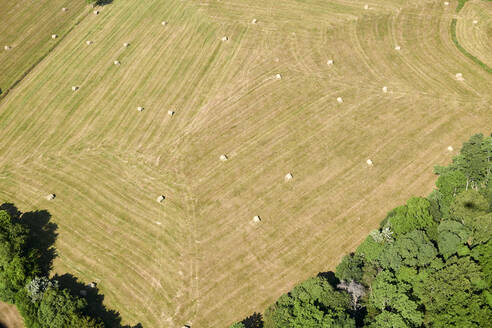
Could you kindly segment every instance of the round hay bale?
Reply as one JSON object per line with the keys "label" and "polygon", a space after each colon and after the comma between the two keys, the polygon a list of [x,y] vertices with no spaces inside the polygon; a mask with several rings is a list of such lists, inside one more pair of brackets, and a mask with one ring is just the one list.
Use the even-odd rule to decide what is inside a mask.
{"label": "round hay bale", "polygon": [[463,75],[462,73],[456,73],[456,74],[455,76],[458,81],[462,81],[464,80]]}
{"label": "round hay bale", "polygon": [[87,285],[91,288],[94,288],[98,285],[94,282],[92,282]]}
{"label": "round hay bale", "polygon": [[64,7],[62,9],[63,12],[66,12],[68,9]]}
{"label": "round hay bale", "polygon": [[478,24],[478,20],[473,20],[472,24],[473,23],[474,24]]}
{"label": "round hay bale", "polygon": [[333,59],[330,59],[327,61],[327,65],[331,66],[331,65],[335,64],[334,63]]}
{"label": "round hay bale", "polygon": [[99,11],[97,10],[95,10],[93,11],[94,15],[98,15],[99,13]]}
{"label": "round hay bale", "polygon": [[342,97],[337,97],[337,102],[341,104],[342,102],[343,104],[343,100]]}
{"label": "round hay bale", "polygon": [[454,150],[452,146],[448,146],[447,149],[449,151],[453,151]]}
{"label": "round hay bale", "polygon": [[449,2],[447,1],[445,1],[444,4],[445,6],[449,6]]}
{"label": "round hay bale", "polygon": [[253,218],[253,222],[256,223],[262,222],[261,221],[261,220],[260,216],[254,216]]}
{"label": "round hay bale", "polygon": [[223,42],[227,41],[230,39],[226,36],[223,36],[221,39]]}
{"label": "round hay bale", "polygon": [[396,45],[394,49],[397,51],[401,50],[401,47],[398,45]]}
{"label": "round hay bale", "polygon": [[220,155],[219,159],[224,162],[225,161],[229,160],[228,159],[228,156],[225,154],[221,154],[223,155]]}
{"label": "round hay bale", "polygon": [[369,9],[369,5],[367,4],[365,4],[364,7],[365,10],[368,10]]}
{"label": "round hay bale", "polygon": [[163,26],[165,26],[169,23],[166,21],[162,21],[161,24]]}
{"label": "round hay bale", "polygon": [[123,46],[125,47],[129,47],[130,44],[128,43],[124,43]]}
{"label": "round hay bale", "polygon": [[80,88],[78,86],[72,86],[72,91],[76,91]]}
{"label": "round hay bale", "polygon": [[165,196],[163,195],[159,195],[161,196],[158,196],[156,200],[157,202],[161,203],[165,200]]}
{"label": "round hay bale", "polygon": [[284,178],[285,178],[285,181],[289,181],[293,179],[293,177],[292,173],[287,173],[289,174],[286,174]]}
{"label": "round hay bale", "polygon": [[54,194],[50,194],[46,196],[46,199],[50,201],[55,199],[56,197],[56,195]]}
{"label": "round hay bale", "polygon": [[55,39],[59,36],[56,34],[52,34],[51,38],[54,39]]}
{"label": "round hay bale", "polygon": [[257,22],[257,19],[254,19],[250,22],[253,24],[257,24],[258,20]]}
{"label": "round hay bale", "polygon": [[281,74],[276,74],[275,77],[277,80],[283,79],[282,78]]}
{"label": "round hay bale", "polygon": [[173,110],[168,110],[168,115],[172,117],[175,113]]}
{"label": "round hay bale", "polygon": [[373,163],[371,159],[367,159],[366,163],[367,163],[368,166],[373,166]]}
{"label": "round hay bale", "polygon": [[143,107],[139,106],[137,107],[137,111],[141,112],[145,109]]}
{"label": "round hay bale", "polygon": [[7,45],[5,45],[4,47],[4,51],[5,50],[7,51],[11,49],[11,46]]}
{"label": "round hay bale", "polygon": [[388,87],[387,86],[383,86],[382,91],[385,93],[389,92],[388,91]]}
{"label": "round hay bale", "polygon": [[93,42],[89,40],[87,40],[86,43],[87,45],[91,45]]}
{"label": "round hay bale", "polygon": [[120,61],[116,60],[114,61],[114,65],[120,65]]}

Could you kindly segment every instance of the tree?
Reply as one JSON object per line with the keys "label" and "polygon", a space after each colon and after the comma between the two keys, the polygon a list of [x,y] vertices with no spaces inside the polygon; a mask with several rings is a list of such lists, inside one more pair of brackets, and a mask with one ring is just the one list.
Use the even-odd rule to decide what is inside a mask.
{"label": "tree", "polygon": [[370,296],[370,302],[378,309],[382,312],[385,311],[390,311],[402,317],[396,321],[401,321],[409,325],[420,326],[423,321],[423,314],[418,309],[418,304],[408,296],[410,288],[410,286],[397,280],[393,273],[385,270],[378,274],[372,286],[372,292]]}
{"label": "tree", "polygon": [[39,256],[37,250],[33,249],[28,249],[26,245],[28,238],[29,230],[20,223],[18,219],[12,219],[6,211],[0,210],[0,300],[11,303],[15,301],[15,294],[20,290],[24,288],[25,284],[29,279],[40,271],[37,259]]}
{"label": "tree", "polygon": [[470,222],[475,218],[486,213],[489,207],[487,200],[476,190],[465,190],[456,196],[451,205],[450,210],[451,217],[457,220],[460,220],[464,223]]}
{"label": "tree", "polygon": [[476,189],[480,183],[485,180],[490,172],[490,166],[492,163],[490,162],[492,145],[490,147],[491,139],[487,138],[484,139],[482,134],[476,134],[470,138],[468,142],[465,142],[456,161],[460,170],[461,170],[467,179],[466,190],[470,185]]}
{"label": "tree", "polygon": [[427,199],[419,197],[414,197],[409,200],[405,206],[401,206],[395,209],[392,216],[389,219],[389,223],[396,236],[404,234],[417,229],[426,230],[436,225],[430,212],[430,203]]}
{"label": "tree", "polygon": [[348,281],[352,280],[359,281],[362,279],[364,262],[363,257],[360,255],[352,253],[344,256],[340,264],[337,266],[335,275],[338,279]]}
{"label": "tree", "polygon": [[32,301],[32,302],[36,302],[40,301],[43,297],[45,291],[49,288],[58,288],[59,286],[57,281],[52,281],[48,278],[43,276],[44,277],[36,277],[30,281],[26,287],[28,294]]}
{"label": "tree", "polygon": [[457,194],[465,190],[466,186],[467,179],[465,175],[460,171],[454,170],[456,171],[448,171],[440,175],[437,180],[436,185],[438,189],[437,198],[440,209],[446,219],[449,215],[449,207],[452,201]]}
{"label": "tree", "polygon": [[464,245],[467,241],[471,234],[470,230],[466,226],[459,222],[452,220],[445,220],[439,225],[438,230],[439,234],[438,241],[439,252],[442,254],[445,259],[458,252],[459,248]]}
{"label": "tree", "polygon": [[428,274],[422,275],[422,280],[414,286],[414,291],[416,295],[421,301],[426,311],[425,325],[435,327],[485,327],[489,325],[492,314],[490,307],[486,303],[485,296],[482,292],[484,288],[483,277],[479,266],[468,257],[458,258],[454,256],[448,260],[442,269],[435,271],[430,271]]}
{"label": "tree", "polygon": [[267,309],[265,313],[265,328],[277,328],[290,327],[294,328],[325,327],[337,326],[344,327],[355,327],[355,321],[347,314],[350,306],[350,298],[347,293],[334,290],[325,278],[319,277],[315,277],[307,280],[297,286],[290,292],[281,296],[274,305]]}
{"label": "tree", "polygon": [[42,327],[59,328],[71,327],[92,328],[103,328],[104,326],[102,322],[91,318],[83,314],[84,309],[87,307],[87,302],[82,298],[71,295],[67,289],[48,288],[45,292],[39,306],[38,315],[38,319]]}
{"label": "tree", "polygon": [[241,322],[237,322],[230,326],[230,328],[246,328],[244,324]]}

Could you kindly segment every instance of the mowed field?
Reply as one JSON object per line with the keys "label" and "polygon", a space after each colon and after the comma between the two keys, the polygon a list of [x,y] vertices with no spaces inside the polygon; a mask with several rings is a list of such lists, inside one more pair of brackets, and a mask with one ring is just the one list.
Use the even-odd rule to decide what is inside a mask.
{"label": "mowed field", "polygon": [[[62,1],[48,4],[52,10],[37,10],[39,26],[27,51],[47,50],[37,64],[0,102],[0,201],[14,202],[21,210],[47,209],[58,226],[56,273],[70,272],[87,282],[96,281],[108,307],[120,311],[126,324],[140,323],[145,327],[178,327],[188,322],[193,327],[224,327],[266,307],[295,284],[319,272],[333,269],[342,256],[355,248],[371,229],[375,229],[388,211],[413,195],[427,195],[434,185],[433,165],[447,163],[472,133],[489,133],[492,126],[492,75],[458,51],[450,36],[451,19],[458,17],[457,35],[464,48],[484,62],[490,61],[491,2],[471,0],[457,16],[455,0],[446,6],[440,1],[385,1],[205,0],[115,0],[94,15],[91,8]],[[0,64],[16,65],[7,78],[0,77],[8,87],[34,59],[1,49]],[[19,29],[17,38],[14,29],[7,40],[0,33],[0,43],[22,44],[28,33]],[[20,1],[25,12],[39,8],[35,1]],[[60,36],[55,47],[47,47],[54,32]],[[0,0],[0,16],[9,5],[7,0]],[[62,7],[68,7],[71,17],[60,15]],[[155,201],[160,194],[167,196],[163,204]],[[256,225],[251,221],[256,214],[263,220]],[[283,177],[290,172],[294,178],[286,183]],[[54,201],[44,199],[50,193],[57,194]],[[476,14],[480,24],[468,23]],[[219,161],[220,154],[228,155],[228,161]],[[456,80],[456,73],[463,73],[463,81]],[[36,29],[36,20],[27,21]],[[42,21],[55,25],[48,29]]]}

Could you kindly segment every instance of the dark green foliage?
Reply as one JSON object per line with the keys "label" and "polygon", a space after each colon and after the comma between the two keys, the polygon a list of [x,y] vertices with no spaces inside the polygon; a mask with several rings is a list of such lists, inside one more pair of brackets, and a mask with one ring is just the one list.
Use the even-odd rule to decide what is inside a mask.
{"label": "dark green foliage", "polygon": [[239,323],[236,323],[230,326],[230,328],[246,328],[246,326],[241,322],[237,322]]}
{"label": "dark green foliage", "polygon": [[296,328],[337,327],[355,327],[355,321],[350,318],[347,311],[350,305],[350,297],[347,293],[338,291],[331,286],[328,281],[321,277],[317,277],[308,279],[296,287],[290,292],[281,296],[274,305],[269,308],[265,313],[265,328],[285,328],[289,327]]}
{"label": "dark green foliage", "polygon": [[445,220],[439,225],[438,229],[439,233],[438,242],[439,250],[443,257],[446,259],[457,252],[459,247],[465,244],[471,235],[470,230],[464,225],[457,221],[451,220]]}
{"label": "dark green foliage", "polygon": [[40,271],[39,266],[37,263],[38,253],[35,249],[28,249],[26,245],[28,240],[29,230],[19,222],[19,220],[10,216],[5,210],[0,210],[0,300],[11,303],[15,301],[15,294],[20,290],[24,288],[26,282],[32,277]]}
{"label": "dark green foliage", "polygon": [[[291,292],[280,297],[277,302],[268,309],[265,315],[265,328],[314,327],[340,327],[356,325],[381,328],[410,327],[491,327],[492,305],[492,137],[474,136],[464,144],[461,152],[448,167],[436,167],[435,171],[439,176],[436,183],[437,188],[427,198],[413,197],[404,205],[390,211],[377,230],[372,231],[354,253],[345,256],[337,267],[335,276],[342,281],[335,288],[321,277],[310,279],[295,287]],[[340,290],[348,291],[348,295]]]}
{"label": "dark green foliage", "polygon": [[357,254],[349,254],[344,257],[341,262],[337,267],[336,272],[336,277],[341,280],[351,281],[349,280],[361,281],[363,275],[363,271],[364,261],[362,256]]}
{"label": "dark green foliage", "polygon": [[482,292],[484,287],[483,276],[479,266],[468,257],[461,258],[453,257],[447,261],[445,265],[441,270],[431,271],[423,277],[422,281],[414,286],[416,296],[420,299],[426,311],[426,316],[425,320],[428,325],[435,327],[484,327],[488,326],[489,320],[492,316],[491,308],[486,303],[485,296]]}
{"label": "dark green foliage", "polygon": [[[81,297],[67,286],[62,287],[57,281],[43,275],[48,273],[55,254],[53,247],[56,235],[56,225],[49,223],[49,214],[45,211],[38,211],[21,214],[12,204],[1,204],[0,209],[0,300],[16,305],[23,319],[26,328],[103,328],[107,320],[107,327],[121,327],[118,320],[122,320],[116,312],[98,308],[96,303],[88,304],[87,300]],[[102,298],[98,298],[101,303]]]}
{"label": "dark green foliage", "polygon": [[389,219],[389,223],[396,236],[404,234],[416,229],[428,229],[435,225],[432,215],[430,213],[430,203],[427,199],[419,197],[412,197],[407,203],[407,205],[399,207],[394,210],[393,214]]}

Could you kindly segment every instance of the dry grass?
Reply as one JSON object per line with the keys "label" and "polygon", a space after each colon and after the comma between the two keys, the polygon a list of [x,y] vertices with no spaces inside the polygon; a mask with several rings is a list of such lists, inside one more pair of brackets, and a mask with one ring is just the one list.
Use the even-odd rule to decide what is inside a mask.
{"label": "dry grass", "polygon": [[[403,1],[384,1],[363,10],[365,2],[272,0],[189,1],[116,1],[96,15],[88,15],[0,104],[0,200],[12,200],[24,210],[47,209],[59,226],[57,272],[70,272],[87,281],[97,281],[108,306],[120,311],[127,323],[141,322],[145,327],[175,327],[190,321],[194,327],[223,327],[255,311],[260,311],[299,281],[332,267],[379,223],[386,212],[410,196],[429,194],[433,185],[432,165],[448,163],[453,155],[445,149],[452,144],[455,149],[474,132],[490,132],[491,76],[465,58],[455,47],[448,31],[454,8],[445,8],[439,0],[408,5]],[[285,172],[293,172],[294,180],[284,183]],[[49,203],[43,197],[52,192],[58,197]],[[260,224],[250,223],[255,214],[263,218]],[[455,73],[462,72],[466,81],[456,81]],[[162,205],[154,200],[161,194],[167,196]],[[228,154],[228,162],[219,161],[220,154]],[[71,92],[71,85],[80,85],[80,91]],[[177,110],[173,118],[168,115],[168,109]],[[370,157],[375,167],[365,165]],[[116,57],[122,65],[112,65]],[[227,34],[228,43],[219,39]]]}

